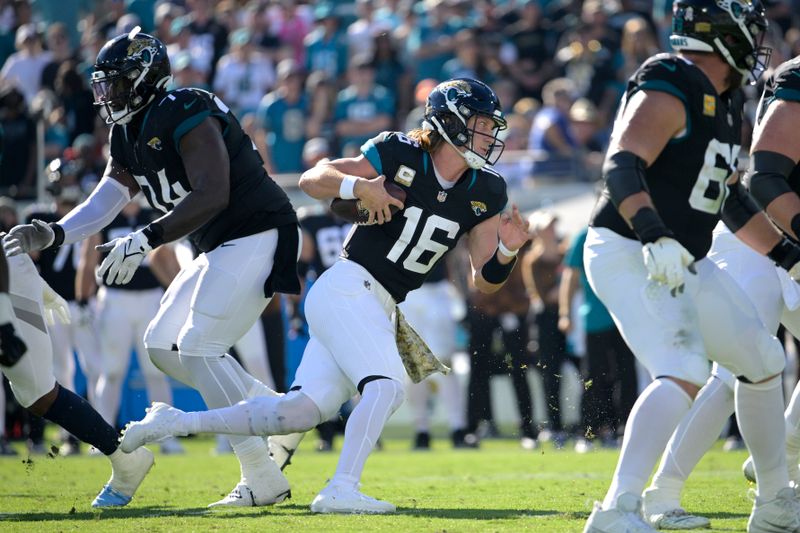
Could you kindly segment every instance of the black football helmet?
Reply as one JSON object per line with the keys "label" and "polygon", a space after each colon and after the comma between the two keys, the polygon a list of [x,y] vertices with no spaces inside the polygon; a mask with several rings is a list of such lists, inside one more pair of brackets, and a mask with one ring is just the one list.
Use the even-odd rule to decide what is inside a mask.
{"label": "black football helmet", "polygon": [[742,84],[756,82],[768,66],[771,53],[771,48],[761,46],[768,26],[764,7],[760,0],[675,0],[673,4],[672,34],[669,39],[672,49],[705,52],[714,52],[720,54],[730,66],[742,75]]}
{"label": "black football helmet", "polygon": [[106,124],[125,124],[136,114],[152,102],[156,95],[164,90],[171,79],[171,68],[166,48],[163,43],[151,35],[141,33],[138,26],[129,33],[121,35],[107,42],[98,54],[91,80],[95,100],[94,104],[104,110]]}
{"label": "black football helmet", "polygon": [[[501,103],[492,89],[482,82],[467,78],[456,78],[438,84],[430,93],[427,99],[423,128],[437,131],[447,143],[456,148],[471,168],[480,169],[486,164],[495,164],[501,155],[505,146],[503,142],[497,138],[499,132],[507,128],[507,122],[503,115]],[[469,127],[468,120],[477,115],[483,115],[490,118],[495,124],[493,136],[475,130],[475,126]],[[474,151],[474,142],[476,134],[492,138],[492,143],[484,155]],[[466,151],[460,151],[458,147],[466,147]]]}

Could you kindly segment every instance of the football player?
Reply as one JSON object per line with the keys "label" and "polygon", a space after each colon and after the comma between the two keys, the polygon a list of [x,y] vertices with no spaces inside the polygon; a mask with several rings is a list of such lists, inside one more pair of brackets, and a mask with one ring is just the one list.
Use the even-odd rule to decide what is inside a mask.
{"label": "football player", "polygon": [[[91,78],[96,105],[110,126],[110,157],[103,178],[88,198],[56,223],[46,224],[40,221],[16,227],[9,232],[9,252],[13,254],[72,244],[102,230],[140,190],[150,206],[164,214],[147,226],[97,248],[107,254],[96,274],[110,285],[127,284],[149,252],[160,245],[188,235],[202,252],[169,286],[145,334],[145,346],[154,364],[168,375],[198,390],[209,407],[229,406],[256,394],[276,394],[247,373],[226,351],[255,322],[275,291],[299,292],[295,263],[300,243],[296,215],[285,193],[270,179],[253,144],[227,106],[213,94],[193,88],[166,91],[172,74],[164,43],[136,28],[107,42],[99,52]],[[262,438],[234,437],[231,441],[241,463],[241,480],[229,495],[213,505],[228,506],[265,505],[281,501],[289,495],[288,483],[270,457]]]}
{"label": "football player", "polygon": [[[101,255],[94,247],[142,228],[157,217],[154,211],[142,209],[138,198],[125,206],[119,215],[99,233],[83,241],[78,264],[76,290],[79,302],[97,294],[97,332],[101,349],[101,368],[96,391],[97,409],[109,424],[115,425],[118,417],[123,385],[132,351],[135,350],[146,386],[148,398],[152,401],[172,401],[172,392],[166,375],[151,363],[143,343],[145,329],[157,311],[163,292],[162,286],[168,285],[177,268],[173,249],[169,246],[156,248],[139,266],[129,283],[125,285],[108,285],[101,283],[99,288],[95,285],[94,271],[100,263]],[[160,443],[161,452],[165,454],[183,454],[182,446],[175,438]]]}
{"label": "football player", "polygon": [[629,82],[614,128],[604,167],[605,186],[592,217],[586,243],[584,263],[592,287],[613,316],[626,342],[654,379],[637,400],[628,420],[618,464],[604,502],[596,504],[583,531],[590,533],[627,531],[640,532],[656,531],[641,518],[641,495],[647,480],[670,437],[708,376],[708,356],[736,374],[736,409],[742,433],[753,457],[760,484],[748,526],[749,532],[800,531],[800,505],[789,483],[782,446],[783,434],[781,372],[784,366],[783,346],[761,322],[756,310],[730,276],[706,257],[720,213],[735,235],[788,270],[796,265],[798,246],[781,237],[764,215],[741,217],[747,197],[734,178],[740,142],[742,102],[739,85],[755,81],[765,68],[769,51],[760,46],[767,24],[762,4],[727,0],[677,0],[673,5],[673,34],[670,41],[677,54],[659,54],[645,61]]}
{"label": "football player", "polygon": [[[430,272],[463,235],[467,235],[473,282],[484,293],[499,290],[515,265],[517,252],[528,240],[527,225],[514,205],[510,214],[502,212],[507,202],[505,181],[489,166],[501,155],[503,144],[496,135],[507,126],[498,98],[487,85],[471,79],[453,79],[440,84],[429,94],[423,128],[407,133],[385,132],[363,144],[360,156],[319,164],[302,175],[299,186],[314,199],[358,199],[369,214],[368,224],[355,226],[347,238],[341,258],[315,282],[307,297],[305,311],[312,334],[289,393],[279,398],[256,398],[225,409],[188,413],[158,403],[141,422],[129,424],[122,439],[123,449],[135,449],[143,443],[169,435],[205,432],[269,435],[306,431],[327,419],[358,390],[362,398],[348,419],[339,464],[329,484],[312,500],[311,511],[325,513],[394,513],[395,505],[366,496],[357,490],[363,467],[387,420],[403,401],[406,372],[398,350],[393,314],[408,292],[421,286]],[[405,203],[387,193],[384,184],[388,179],[406,192]]]}
{"label": "football player", "polygon": [[[751,151],[750,165],[744,180],[759,207],[763,208],[785,233],[796,240],[800,234],[800,168],[797,164],[800,159],[800,147],[788,141],[791,127],[800,116],[800,56],[778,66],[766,85],[757,113],[757,121]],[[702,390],[689,413],[684,418],[670,442],[651,486],[644,494],[645,517],[655,526],[673,523],[683,529],[689,524],[708,524],[707,518],[688,516],[680,506],[680,495],[686,479],[699,460],[717,439],[723,426],[734,409],[733,387],[736,377],[724,368],[716,367],[711,378]],[[709,257],[732,274],[756,307],[763,322],[770,331],[776,331],[780,322],[796,337],[800,337],[800,287],[785,272],[735,239],[724,227],[717,227]],[[797,386],[784,415],[786,435],[785,448],[789,478],[795,487],[800,486],[800,469],[797,462],[800,449],[800,386]],[[744,466],[745,474],[751,481],[755,481],[752,458]]]}
{"label": "football player", "polygon": [[[8,379],[17,401],[32,413],[54,422],[82,441],[92,445],[109,458],[112,466],[112,477],[91,504],[97,508],[126,506],[154,463],[153,453],[143,447],[129,454],[122,452],[118,445],[118,434],[87,401],[59,384],[54,377],[52,344],[46,323],[54,323],[56,319],[66,324],[70,322],[69,305],[50,288],[40,276],[30,257],[24,254],[11,257],[6,261],[5,254],[0,251],[0,343],[0,370]],[[16,329],[21,340],[14,335]]]}

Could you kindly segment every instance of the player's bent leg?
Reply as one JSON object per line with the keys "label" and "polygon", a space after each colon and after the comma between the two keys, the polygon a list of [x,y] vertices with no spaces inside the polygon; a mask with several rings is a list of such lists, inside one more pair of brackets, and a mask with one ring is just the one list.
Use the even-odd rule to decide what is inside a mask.
{"label": "player's bent leg", "polygon": [[694,529],[710,527],[710,522],[707,518],[689,514],[680,506],[680,498],[686,479],[698,462],[717,439],[725,422],[734,411],[733,390],[717,373],[726,372],[723,368],[715,372],[700,392],[690,410],[684,417],[670,440],[659,467],[650,486],[643,495],[643,514],[648,523],[658,529],[668,530],[679,529]]}
{"label": "player's bent leg", "polygon": [[311,505],[311,510],[316,513],[375,514],[393,513],[397,509],[393,504],[366,496],[358,491],[358,485],[366,460],[376,443],[387,420],[402,403],[405,395],[403,383],[383,376],[368,376],[359,388],[363,397],[351,414],[347,422],[342,450],[336,472],[328,486],[317,495]]}

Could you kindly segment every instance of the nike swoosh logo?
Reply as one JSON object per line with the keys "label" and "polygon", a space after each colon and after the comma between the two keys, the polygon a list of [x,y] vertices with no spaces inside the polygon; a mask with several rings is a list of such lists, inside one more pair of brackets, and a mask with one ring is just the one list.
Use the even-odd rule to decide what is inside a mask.
{"label": "nike swoosh logo", "polygon": [[187,110],[192,107],[197,100],[194,100],[189,103],[184,104],[183,106],[185,110]]}
{"label": "nike swoosh logo", "polygon": [[661,65],[665,68],[671,72],[676,72],[677,68],[677,66],[676,65],[665,62],[660,62]]}
{"label": "nike swoosh logo", "polygon": [[224,243],[220,245],[220,247],[224,247],[235,246],[235,244],[233,243]]}

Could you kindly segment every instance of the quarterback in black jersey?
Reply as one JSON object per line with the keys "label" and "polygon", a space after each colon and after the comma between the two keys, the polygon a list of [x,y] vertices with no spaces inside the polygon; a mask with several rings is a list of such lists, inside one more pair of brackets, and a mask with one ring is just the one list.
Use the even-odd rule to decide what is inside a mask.
{"label": "quarterback in black jersey", "polygon": [[762,4],[728,0],[676,0],[673,6],[673,34],[669,40],[678,55],[657,55],[647,60],[631,78],[616,120],[604,168],[605,186],[591,221],[585,248],[585,267],[590,284],[613,316],[626,342],[654,379],[638,399],[630,415],[617,468],[604,502],[596,504],[584,532],[655,531],[653,526],[675,528],[683,518],[649,509],[646,498],[642,515],[642,492],[648,477],[670,437],[709,374],[708,357],[726,367],[738,377],[735,394],[739,425],[759,473],[759,490],[747,531],[800,531],[800,505],[790,487],[782,452],[783,432],[780,374],[785,363],[782,345],[764,325],[754,306],[729,274],[707,258],[714,227],[721,217],[736,236],[782,265],[798,246],[785,243],[763,214],[753,215],[756,210],[735,175],[742,110],[738,87],[761,76],[770,53],[760,46],[767,25]]}
{"label": "quarterback in black jersey", "polygon": [[[110,126],[110,156],[104,176],[89,198],[53,225],[38,221],[11,229],[5,248],[11,254],[71,244],[101,231],[140,190],[151,206],[163,215],[141,229],[102,245],[97,250],[108,253],[96,274],[110,285],[128,284],[147,254],[154,248],[187,235],[202,253],[169,285],[157,313],[148,326],[144,342],[153,363],[165,373],[199,390],[207,405],[214,407],[232,405],[254,394],[276,394],[243,370],[226,352],[258,319],[274,292],[299,292],[296,264],[299,242],[299,229],[294,211],[285,193],[269,178],[255,147],[227,106],[212,93],[192,88],[167,91],[171,70],[165,44],[136,28],[109,41],[100,50],[91,76],[96,105]],[[242,479],[231,493],[213,506],[250,506],[277,503],[289,495],[288,483],[270,457],[264,439],[232,437],[232,445],[242,464]]]}
{"label": "quarterback in black jersey", "polygon": [[[300,187],[315,199],[359,198],[376,224],[353,227],[341,258],[316,281],[306,298],[305,312],[312,333],[290,392],[281,398],[258,397],[232,407],[191,414],[168,408],[129,427],[122,441],[123,448],[168,435],[202,432],[273,435],[307,431],[328,418],[357,391],[362,398],[348,419],[337,472],[310,505],[314,513],[392,513],[395,505],[360,494],[358,485],[365,462],[388,418],[403,401],[406,372],[397,344],[394,317],[397,303],[404,299],[408,291],[418,288],[445,253],[453,248],[461,235],[468,234],[473,280],[480,291],[493,292],[503,285],[514,265],[517,252],[528,239],[527,225],[514,206],[509,214],[502,213],[507,200],[504,180],[486,164],[495,162],[503,148],[496,136],[506,125],[498,98],[487,85],[471,79],[453,79],[436,86],[428,97],[424,128],[405,134],[388,131],[362,145],[362,155],[319,164],[301,176]],[[407,191],[405,206],[386,192],[383,182],[390,179]],[[390,205],[401,208],[392,216]]]}

